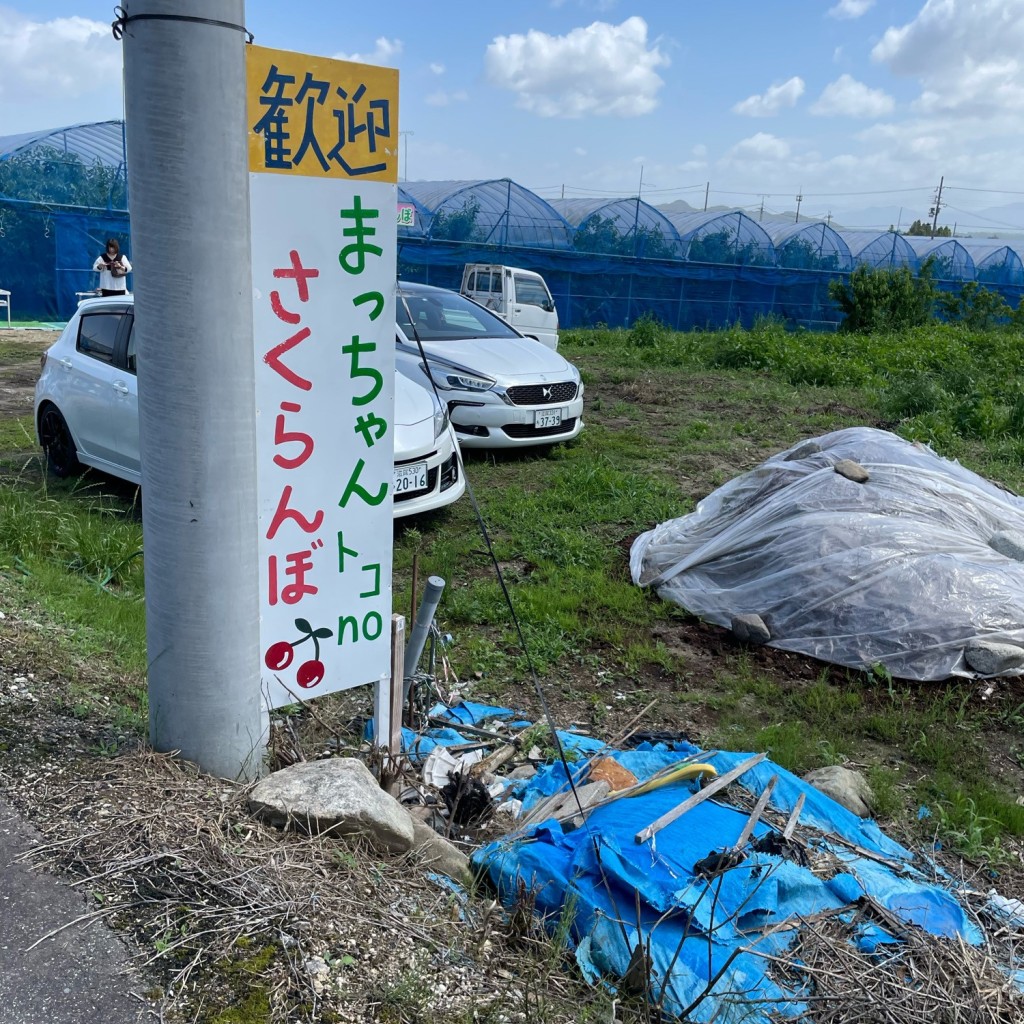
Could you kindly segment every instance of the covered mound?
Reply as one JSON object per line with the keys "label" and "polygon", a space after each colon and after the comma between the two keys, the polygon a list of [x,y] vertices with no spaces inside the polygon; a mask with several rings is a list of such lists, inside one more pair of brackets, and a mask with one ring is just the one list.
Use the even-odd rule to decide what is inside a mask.
{"label": "covered mound", "polygon": [[634,541],[630,560],[633,580],[705,619],[729,627],[738,615],[758,615],[768,628],[770,645],[858,669],[883,667],[896,677],[925,680],[954,675],[1020,675],[1024,660],[1024,501],[954,462],[938,457],[930,448],[872,428],[850,428],[798,444],[711,493],[688,515],[662,524]]}

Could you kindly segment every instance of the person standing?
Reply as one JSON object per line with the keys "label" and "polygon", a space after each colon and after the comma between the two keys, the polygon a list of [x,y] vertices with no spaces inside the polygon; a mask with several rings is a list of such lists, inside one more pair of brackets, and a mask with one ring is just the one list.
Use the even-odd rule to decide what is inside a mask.
{"label": "person standing", "polygon": [[100,255],[95,262],[93,269],[100,273],[100,284],[99,295],[104,296],[123,296],[127,294],[126,277],[132,269],[131,265],[126,256],[120,253],[119,242],[112,238],[107,240],[105,252]]}

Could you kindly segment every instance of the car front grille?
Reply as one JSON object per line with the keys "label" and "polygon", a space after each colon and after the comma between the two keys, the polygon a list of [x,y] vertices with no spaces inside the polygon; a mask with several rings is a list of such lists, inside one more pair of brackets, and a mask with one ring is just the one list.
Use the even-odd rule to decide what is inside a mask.
{"label": "car front grille", "polygon": [[506,393],[510,402],[514,405],[529,406],[560,404],[571,401],[576,397],[578,385],[573,381],[564,381],[551,384],[535,384],[514,386],[507,389]]}
{"label": "car front grille", "polygon": [[394,495],[394,502],[397,503],[421,496],[433,492],[437,485],[438,473],[438,469],[436,467],[428,469],[426,488],[405,492],[400,495]]}
{"label": "car front grille", "polygon": [[536,438],[551,436],[556,436],[572,432],[576,425],[576,418],[564,419],[561,424],[551,427],[537,428],[529,424],[508,424],[502,428],[509,437],[517,439]]}

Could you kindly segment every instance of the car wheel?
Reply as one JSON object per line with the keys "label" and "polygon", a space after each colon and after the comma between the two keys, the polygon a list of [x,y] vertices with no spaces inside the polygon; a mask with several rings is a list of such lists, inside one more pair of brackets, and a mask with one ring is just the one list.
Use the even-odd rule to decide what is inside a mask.
{"label": "car wheel", "polygon": [[83,468],[78,458],[74,440],[63,416],[55,406],[47,404],[40,415],[39,430],[40,438],[50,471],[60,479],[79,473]]}

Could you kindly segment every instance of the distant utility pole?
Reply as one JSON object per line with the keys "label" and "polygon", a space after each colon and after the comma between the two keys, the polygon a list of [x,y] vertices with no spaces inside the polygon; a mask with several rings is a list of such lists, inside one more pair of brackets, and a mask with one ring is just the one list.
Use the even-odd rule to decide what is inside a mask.
{"label": "distant utility pole", "polygon": [[710,186],[709,180],[706,184],[705,198],[704,203],[704,212],[706,212],[708,207],[709,192]]}
{"label": "distant utility pole", "polygon": [[151,744],[159,751],[175,751],[213,776],[255,779],[262,769],[268,725],[260,691],[258,538],[251,263],[246,112],[244,0],[221,0],[211,21],[209,0],[122,0],[126,135],[138,357],[138,404],[142,468],[148,696]]}
{"label": "distant utility pole", "polygon": [[[408,147],[409,149],[408,139],[406,138],[404,149],[404,171],[403,180],[408,182]],[[409,129],[404,131],[399,131],[399,136],[409,137],[415,133]]]}
{"label": "distant utility pole", "polygon": [[800,208],[803,198],[801,189],[800,193],[795,197],[796,203],[796,210],[795,223],[799,223]]}
{"label": "distant utility pole", "polygon": [[826,226],[830,226],[831,220],[831,211],[829,210],[827,214],[826,222]]}
{"label": "distant utility pole", "polygon": [[763,220],[764,206],[764,197],[762,194],[759,213],[759,219],[758,217],[759,222]]}
{"label": "distant utility pole", "polygon": [[930,208],[929,213],[932,217],[932,223],[931,238],[934,239],[937,229],[937,222],[940,211],[942,207],[941,202],[942,192],[944,180],[944,176],[940,176],[940,182],[935,197],[933,206]]}

